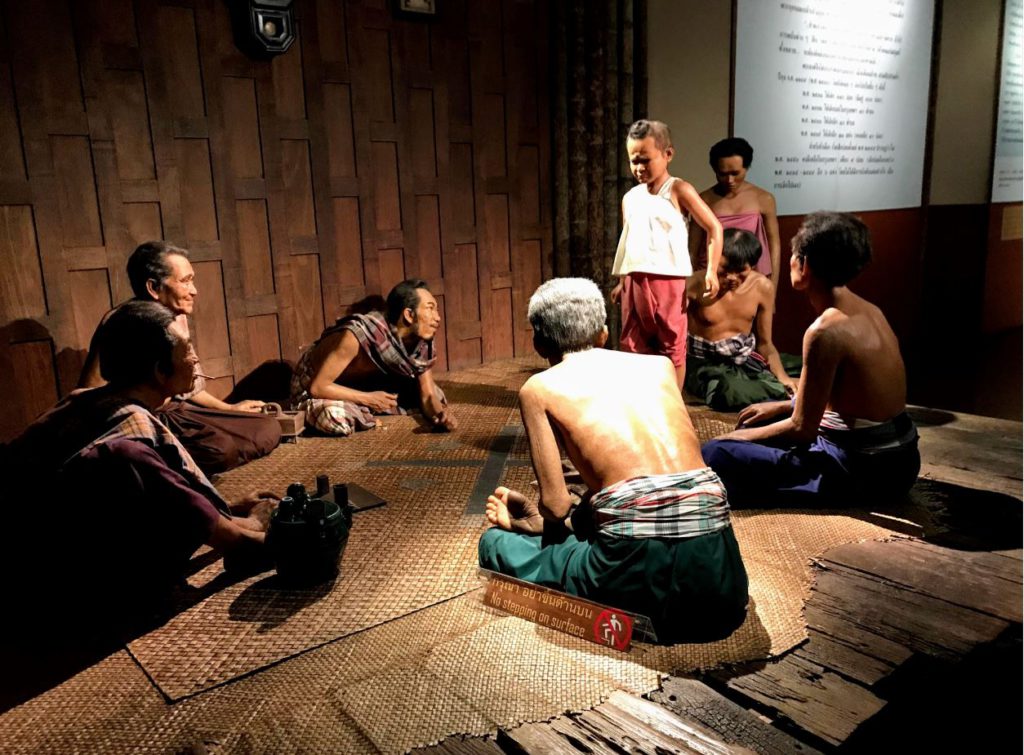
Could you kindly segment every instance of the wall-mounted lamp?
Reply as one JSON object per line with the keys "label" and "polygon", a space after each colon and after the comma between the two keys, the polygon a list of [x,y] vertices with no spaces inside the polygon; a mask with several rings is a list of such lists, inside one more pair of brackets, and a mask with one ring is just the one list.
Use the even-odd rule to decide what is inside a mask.
{"label": "wall-mounted lamp", "polygon": [[230,0],[236,45],[250,56],[266,58],[286,52],[295,40],[295,22],[292,8],[293,0]]}

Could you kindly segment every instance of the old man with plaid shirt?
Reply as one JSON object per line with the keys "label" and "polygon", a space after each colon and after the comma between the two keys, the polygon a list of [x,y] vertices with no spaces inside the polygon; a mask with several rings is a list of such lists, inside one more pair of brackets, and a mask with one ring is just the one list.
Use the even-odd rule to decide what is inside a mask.
{"label": "old man with plaid shirt", "polygon": [[[541,495],[536,502],[502,486],[487,500],[486,515],[493,527],[480,538],[480,566],[649,617],[661,642],[702,641],[724,637],[744,620],[747,601],[747,577],[733,532],[725,489],[715,473],[704,464],[695,432],[680,396],[672,363],[666,357],[612,351],[601,348],[607,337],[604,300],[595,283],[584,279],[555,279],[540,286],[531,299],[528,312],[537,351],[552,367],[530,378],[519,392],[520,405]],[[575,500],[566,485],[559,444],[576,467],[589,492]]]}

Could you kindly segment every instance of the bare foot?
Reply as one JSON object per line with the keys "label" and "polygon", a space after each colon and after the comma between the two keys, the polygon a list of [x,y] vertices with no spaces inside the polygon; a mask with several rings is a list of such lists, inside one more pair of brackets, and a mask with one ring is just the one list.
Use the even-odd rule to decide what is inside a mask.
{"label": "bare foot", "polygon": [[494,494],[489,496],[487,500],[485,516],[490,523],[503,529],[523,534],[540,535],[543,531],[543,519],[539,512],[537,504],[530,501],[521,493],[503,486],[497,488]]}

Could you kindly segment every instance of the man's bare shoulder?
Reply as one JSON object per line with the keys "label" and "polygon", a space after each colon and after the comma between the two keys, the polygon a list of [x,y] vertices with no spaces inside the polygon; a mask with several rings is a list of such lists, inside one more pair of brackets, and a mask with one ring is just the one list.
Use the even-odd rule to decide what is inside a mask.
{"label": "man's bare shoulder", "polygon": [[770,279],[766,276],[758,271],[752,271],[748,279],[751,281],[751,290],[756,293],[759,297],[767,297],[774,300],[775,288]]}
{"label": "man's bare shoulder", "polygon": [[849,325],[850,321],[849,315],[834,307],[830,307],[823,312],[810,326],[806,331],[805,344],[808,349],[834,349],[845,350],[850,339]]}

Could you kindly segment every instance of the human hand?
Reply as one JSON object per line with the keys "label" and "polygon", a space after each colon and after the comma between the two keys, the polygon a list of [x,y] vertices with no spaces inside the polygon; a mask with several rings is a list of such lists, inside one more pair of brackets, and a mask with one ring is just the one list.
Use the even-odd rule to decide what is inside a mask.
{"label": "human hand", "polygon": [[253,413],[259,413],[265,404],[265,402],[257,400],[244,400],[231,405],[234,410]]}
{"label": "human hand", "polygon": [[252,491],[229,503],[229,511],[234,515],[246,515],[257,505],[267,501],[275,504],[280,501],[280,497],[269,491]]}
{"label": "human hand", "polygon": [[362,403],[375,413],[387,413],[397,407],[397,394],[390,393],[383,391],[376,391],[363,394]]}
{"label": "human hand", "polygon": [[705,289],[704,298],[713,298],[718,295],[720,287],[717,275],[717,273],[709,268],[706,272],[705,277]]}
{"label": "human hand", "polygon": [[791,377],[780,381],[788,394],[791,396],[795,396],[798,388],[798,380]]}
{"label": "human hand", "polygon": [[440,431],[446,431],[450,432],[457,429],[458,423],[450,408],[446,407],[433,416],[431,420],[435,428]]}
{"label": "human hand", "polygon": [[791,406],[790,402],[786,400],[781,401],[763,402],[751,405],[743,409],[739,414],[737,428],[741,428],[765,423],[785,414],[790,410]]}
{"label": "human hand", "polygon": [[613,304],[618,304],[621,298],[623,287],[623,282],[620,280],[613,288],[610,293],[610,299]]}

